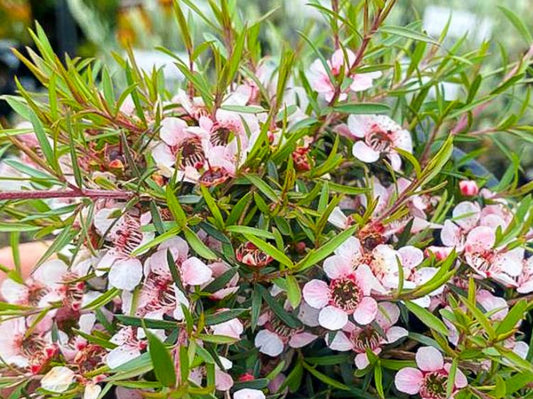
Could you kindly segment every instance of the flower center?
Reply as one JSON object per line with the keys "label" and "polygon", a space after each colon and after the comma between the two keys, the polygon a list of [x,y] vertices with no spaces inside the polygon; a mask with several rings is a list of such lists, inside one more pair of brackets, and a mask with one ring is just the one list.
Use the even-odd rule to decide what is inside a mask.
{"label": "flower center", "polygon": [[180,147],[181,153],[180,166],[182,167],[191,166],[196,168],[202,166],[205,159],[205,156],[203,150],[201,142],[198,138],[191,138],[186,140],[182,143]]}
{"label": "flower center", "polygon": [[230,175],[226,170],[220,167],[212,167],[205,171],[202,175],[199,180],[202,185],[207,186],[212,186],[220,184],[224,182],[229,179]]}
{"label": "flower center", "polygon": [[331,296],[330,303],[335,306],[347,312],[353,312],[357,307],[361,301],[363,296],[361,288],[353,275],[352,275],[341,278],[332,280],[330,283],[330,287]]}
{"label": "flower center", "polygon": [[251,243],[250,241],[239,246],[236,252],[236,256],[238,261],[245,264],[249,266],[258,267],[263,267],[270,263],[274,259]]}
{"label": "flower center", "polygon": [[114,233],[115,237],[114,242],[114,249],[125,255],[129,255],[139,246],[142,241],[143,237],[140,227],[141,227],[140,222],[136,217],[126,214],[119,223],[120,225]]}
{"label": "flower center", "polygon": [[211,133],[210,140],[211,144],[215,146],[217,146],[226,145],[229,141],[232,132],[229,128],[225,127],[219,127],[219,128],[215,130]]}
{"label": "flower center", "polygon": [[48,291],[45,287],[40,284],[36,282],[33,282],[28,288],[28,294],[27,301],[28,299],[28,304],[32,306],[36,306],[38,305],[40,300],[46,295]]}
{"label": "flower center", "polygon": [[377,349],[380,345],[380,337],[377,331],[370,327],[368,327],[361,330],[352,332],[351,339],[353,343],[355,351],[359,353],[365,353],[367,349],[373,350]]}
{"label": "flower center", "polygon": [[447,382],[448,376],[441,372],[438,371],[434,372],[430,372],[424,376],[424,380],[419,393],[422,398],[427,399],[442,399],[446,398]]}
{"label": "flower center", "polygon": [[290,338],[297,330],[291,328],[286,325],[276,317],[272,317],[270,321],[265,324],[265,328],[274,333],[278,335],[283,342],[288,342]]}
{"label": "flower center", "polygon": [[163,309],[171,309],[175,307],[176,303],[175,295],[171,280],[162,276],[152,275],[145,283],[145,287],[143,290],[143,294],[149,295],[150,299],[144,308],[147,312],[156,311]]}
{"label": "flower center", "polygon": [[390,136],[389,131],[384,131],[378,127],[374,126],[369,134],[366,135],[365,140],[366,144],[370,147],[377,152],[385,152],[391,147],[392,141]]}

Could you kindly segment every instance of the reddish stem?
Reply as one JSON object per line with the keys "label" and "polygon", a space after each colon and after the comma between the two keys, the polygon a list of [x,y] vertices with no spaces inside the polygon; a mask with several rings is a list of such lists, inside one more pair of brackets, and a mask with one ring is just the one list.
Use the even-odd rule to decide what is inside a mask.
{"label": "reddish stem", "polygon": [[72,198],[85,197],[93,199],[105,198],[122,199],[127,200],[133,197],[134,193],[125,191],[94,190],[87,190],[74,189],[70,190],[54,190],[46,191],[42,190],[36,191],[8,191],[0,192],[0,200],[11,200],[34,199],[59,198]]}

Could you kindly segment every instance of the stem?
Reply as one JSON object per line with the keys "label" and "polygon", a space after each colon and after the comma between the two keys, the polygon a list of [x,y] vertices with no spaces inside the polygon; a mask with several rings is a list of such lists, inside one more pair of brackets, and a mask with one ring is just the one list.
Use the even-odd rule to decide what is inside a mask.
{"label": "stem", "polygon": [[8,191],[0,192],[0,200],[11,200],[34,199],[61,198],[72,198],[85,197],[93,199],[106,198],[129,200],[134,196],[134,192],[121,191],[99,190],[89,190],[73,189],[71,190],[54,190],[46,191],[42,190],[38,191]]}

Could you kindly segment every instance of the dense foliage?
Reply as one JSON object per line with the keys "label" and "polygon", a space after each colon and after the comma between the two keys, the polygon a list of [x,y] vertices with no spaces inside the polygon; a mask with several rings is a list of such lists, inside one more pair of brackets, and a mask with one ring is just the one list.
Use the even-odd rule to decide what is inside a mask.
{"label": "dense foliage", "polygon": [[[46,94],[29,92],[19,85],[20,95],[4,98],[26,122],[1,132],[2,153],[1,230],[9,233],[17,268],[2,268],[8,278],[1,284],[0,329],[1,387],[14,389],[11,398],[27,395],[50,398],[283,398],[404,398],[415,394],[424,399],[527,397],[533,376],[529,343],[533,285],[531,184],[519,186],[519,156],[497,143],[513,162],[499,180],[474,161],[493,132],[504,132],[530,142],[528,77],[532,37],[516,15],[506,9],[501,10],[526,42],[523,57],[486,69],[485,60],[499,56],[487,42],[475,51],[464,49],[461,40],[444,47],[445,31],[440,39],[428,37],[416,23],[405,27],[385,24],[395,0],[332,1],[329,7],[314,5],[331,28],[319,38],[300,33],[299,45],[268,56],[259,39],[271,14],[253,21],[242,20],[235,2],[210,2],[210,17],[188,0],[182,0],[193,12],[185,16],[179,2],[174,3],[175,18],[187,57],[159,49],[173,57],[184,78],[182,88],[168,91],[162,70],[141,71],[133,59],[116,58],[121,74],[110,74],[108,65],[89,59],[58,59],[38,24],[32,36],[39,51],[19,56],[46,88]],[[22,233],[36,240],[52,236],[54,240],[30,276],[21,274],[18,245]],[[477,118],[496,107],[498,126],[480,126]],[[447,98],[445,81],[457,84],[464,95],[452,100]],[[191,34],[196,20],[209,27],[210,33]]]}

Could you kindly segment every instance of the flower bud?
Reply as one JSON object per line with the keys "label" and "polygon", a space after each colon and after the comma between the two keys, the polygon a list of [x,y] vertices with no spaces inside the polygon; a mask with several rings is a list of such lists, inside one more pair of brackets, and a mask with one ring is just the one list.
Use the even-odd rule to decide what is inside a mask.
{"label": "flower bud", "polygon": [[462,195],[465,196],[476,196],[479,192],[479,188],[476,182],[472,180],[464,180],[459,182],[459,187]]}

